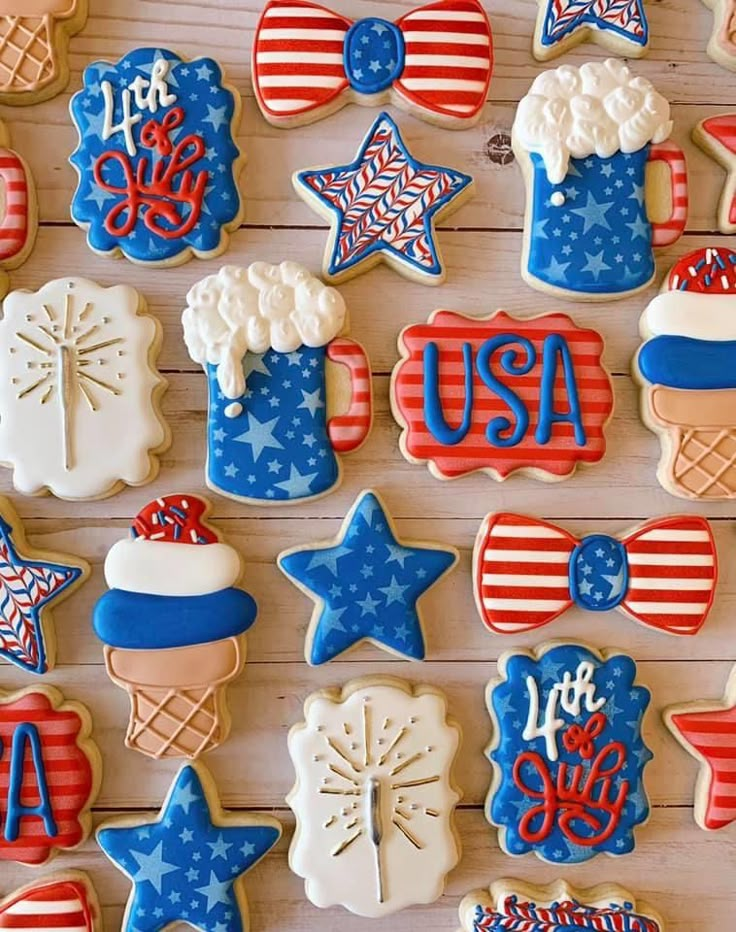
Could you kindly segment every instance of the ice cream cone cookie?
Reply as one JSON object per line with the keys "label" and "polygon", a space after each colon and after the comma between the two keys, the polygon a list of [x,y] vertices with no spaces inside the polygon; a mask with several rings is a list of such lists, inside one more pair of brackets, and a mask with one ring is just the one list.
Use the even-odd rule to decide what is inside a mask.
{"label": "ice cream cone cookie", "polygon": [[32,105],[48,99],[63,91],[69,80],[67,54],[70,37],[81,31],[87,20],[88,0],[0,0],[0,103],[8,105]]}
{"label": "ice cream cone cookie", "polygon": [[101,911],[95,890],[86,874],[75,870],[54,873],[38,881],[32,882],[16,890],[0,901],[0,930],[32,932],[50,932],[55,929],[62,929],[66,932],[101,932]]}
{"label": "ice cream cone cookie", "polygon": [[242,672],[246,658],[245,633],[255,621],[257,608],[251,595],[235,587],[242,574],[241,556],[204,521],[209,505],[195,495],[170,495],[153,501],[138,514],[131,527],[132,537],[116,542],[105,559],[105,576],[110,590],[99,600],[94,610],[93,623],[96,634],[105,643],[105,664],[111,680],[129,694],[131,711],[125,742],[128,747],[155,758],[195,758],[220,744],[229,733],[230,719],[225,700],[226,686]]}
{"label": "ice cream cone cookie", "polygon": [[647,427],[659,435],[662,451],[656,478],[671,495],[707,501],[724,501],[736,498],[736,376],[733,369],[736,356],[736,253],[726,248],[703,248],[685,256],[672,268],[662,292],[651,301],[640,320],[640,331],[644,342],[633,360],[633,375],[641,387],[641,416]]}

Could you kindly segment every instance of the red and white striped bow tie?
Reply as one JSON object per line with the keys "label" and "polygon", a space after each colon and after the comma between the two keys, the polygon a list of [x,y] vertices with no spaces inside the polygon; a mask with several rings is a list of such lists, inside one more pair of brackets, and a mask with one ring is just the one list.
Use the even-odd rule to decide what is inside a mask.
{"label": "red and white striped bow tie", "polygon": [[75,872],[68,872],[64,874],[54,875],[21,889],[0,902],[0,930],[27,930],[31,932],[53,932],[58,929],[67,932],[93,932],[98,918],[98,908],[91,900],[89,885],[84,876]]}
{"label": "red and white striped bow tie", "polygon": [[699,516],[675,516],[649,522],[618,538],[597,534],[579,540],[550,523],[523,516],[503,513],[486,516],[475,542],[473,568],[475,599],[484,624],[496,633],[513,634],[545,626],[573,605],[595,612],[616,608],[645,625],[676,636],[697,634],[711,609],[717,578],[717,554],[709,523]]}
{"label": "red and white striped bow tie", "polygon": [[492,71],[493,55],[490,21],[478,0],[441,0],[413,11],[394,22],[372,17],[354,22],[319,5],[301,0],[269,0],[258,23],[253,46],[252,73],[256,98],[265,117],[275,125],[303,124],[334,112],[352,100],[379,106],[390,101],[423,117],[459,127],[476,120],[486,99]]}

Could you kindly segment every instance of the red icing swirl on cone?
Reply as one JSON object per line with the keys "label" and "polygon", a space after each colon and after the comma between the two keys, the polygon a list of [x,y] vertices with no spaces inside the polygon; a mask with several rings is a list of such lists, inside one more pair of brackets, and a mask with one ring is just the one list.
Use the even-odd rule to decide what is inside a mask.
{"label": "red icing swirl on cone", "polygon": [[208,509],[207,502],[195,495],[185,495],[173,494],[156,499],[143,508],[134,519],[131,530],[134,537],[158,541],[193,544],[206,544],[218,542],[217,534],[202,520]]}

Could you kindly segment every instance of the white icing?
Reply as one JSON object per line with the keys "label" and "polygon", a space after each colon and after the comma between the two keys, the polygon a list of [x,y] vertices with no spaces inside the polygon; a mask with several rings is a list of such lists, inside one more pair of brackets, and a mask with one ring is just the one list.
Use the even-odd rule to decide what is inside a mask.
{"label": "white icing", "polygon": [[629,68],[619,60],[609,59],[603,62],[586,63],[578,68],[569,64],[542,73],[535,79],[527,96],[519,102],[513,126],[514,139],[527,151],[538,153],[542,156],[550,183],[559,185],[566,177],[570,158],[584,158],[594,154],[606,159],[617,152],[632,153],[650,142],[658,143],[667,139],[672,129],[669,103],[658,93],[647,79],[633,76]]}
{"label": "white icing", "polygon": [[303,345],[310,347],[323,347],[339,334],[345,323],[346,307],[340,293],[310,274],[306,268],[294,262],[286,261],[276,265],[256,261],[246,268],[229,266],[195,284],[186,296],[188,304],[182,316],[184,336],[191,358],[202,365],[209,363],[218,366],[218,383],[225,396],[231,399],[239,398],[246,390],[242,362],[246,352],[262,354],[271,349],[280,352],[293,352]]}
{"label": "white icing", "polygon": [[153,346],[159,341],[155,319],[139,312],[140,298],[135,289],[124,285],[106,288],[88,280],[70,277],[49,282],[36,292],[15,290],[5,298],[0,326],[0,461],[14,469],[13,483],[18,492],[31,496],[48,489],[54,494],[67,499],[88,499],[107,496],[119,482],[137,486],[150,479],[152,466],[150,452],[161,447],[168,435],[152,399],[163,381],[150,361]]}
{"label": "white icing", "polygon": [[648,335],[654,336],[665,335],[686,337],[695,339],[719,341],[736,340],[736,294],[712,294],[682,291],[668,291],[657,295],[650,303],[642,316],[642,330]]}
{"label": "white icing", "polygon": [[235,585],[241,576],[241,563],[238,551],[226,543],[195,544],[166,541],[158,541],[140,538],[118,540],[109,551],[104,564],[105,579],[109,588],[123,589],[132,592],[170,596],[192,596],[205,595]]}
{"label": "white icing", "polygon": [[122,117],[118,123],[114,123],[115,109],[114,91],[111,82],[103,80],[100,84],[105,105],[102,134],[102,139],[107,140],[117,133],[122,131],[125,140],[126,150],[130,156],[135,156],[137,152],[132,130],[143,118],[142,112],[132,113],[131,96],[139,111],[146,110],[155,114],[159,107],[167,107],[176,102],[177,96],[169,91],[166,80],[171,64],[167,59],[159,58],[152,67],[150,80],[139,74],[122,92],[120,106],[122,110]]}
{"label": "white icing", "polygon": [[[306,700],[305,723],[294,728],[289,736],[289,749],[296,772],[296,785],[287,799],[297,818],[297,828],[289,853],[290,868],[305,879],[306,895],[315,906],[326,907],[338,904],[363,917],[382,917],[415,904],[430,903],[442,895],[446,874],[458,863],[460,853],[452,828],[453,809],[459,798],[451,785],[450,772],[459,744],[459,729],[446,722],[446,703],[437,692],[414,695],[399,686],[363,684],[342,701],[318,693]],[[411,842],[394,823],[398,822],[420,845]]]}

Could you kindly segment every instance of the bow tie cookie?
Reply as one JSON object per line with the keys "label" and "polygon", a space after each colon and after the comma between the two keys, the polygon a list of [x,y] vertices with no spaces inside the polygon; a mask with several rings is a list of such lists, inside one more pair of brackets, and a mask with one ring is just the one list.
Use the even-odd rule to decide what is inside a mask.
{"label": "bow tie cookie", "polygon": [[241,556],[205,522],[208,503],[194,495],[169,495],[151,502],[134,519],[130,538],[117,541],[105,559],[105,578],[110,589],[96,604],[93,617],[94,632],[104,643],[105,664],[111,680],[129,694],[131,710],[125,745],[154,758],[185,757],[193,759],[218,745],[228,736],[230,720],[225,701],[225,689],[242,671],[246,660],[245,633],[255,621],[257,607],[251,595],[235,587],[242,574]]}
{"label": "bow tie cookie", "polygon": [[634,830],[649,820],[650,808],[644,785],[644,769],[653,756],[642,736],[642,721],[650,701],[649,689],[636,684],[636,662],[625,654],[598,650],[579,643],[551,642],[534,651],[517,650],[504,653],[498,661],[499,678],[488,683],[487,704],[494,733],[488,752],[494,770],[487,806],[487,819],[499,829],[499,845],[506,854],[516,856],[532,852],[543,860],[557,864],[578,864],[603,853],[616,856],[631,852],[635,848]]}
{"label": "bow tie cookie", "polygon": [[473,573],[476,604],[486,626],[496,633],[513,634],[545,626],[574,605],[588,611],[606,611],[616,608],[643,625],[669,634],[694,636],[704,624],[713,602],[717,578],[717,554],[709,523],[699,516],[678,516],[652,520],[618,538],[596,533],[579,540],[553,524],[520,515],[500,513],[488,515],[480,527],[473,551]]}
{"label": "bow tie cookie", "polygon": [[102,914],[96,893],[88,877],[81,872],[74,870],[53,873],[39,881],[32,882],[16,890],[0,901],[0,930],[38,932],[44,930],[63,929],[67,932],[100,932]]}
{"label": "bow tie cookie", "polygon": [[[669,104],[645,78],[634,76],[623,62],[612,59],[579,66],[566,65],[540,74],[518,106],[512,129],[512,147],[524,175],[527,200],[521,266],[522,276],[532,288],[571,300],[590,301],[614,300],[645,288],[655,276],[654,247],[672,245],[684,231],[688,205],[686,164],[683,152],[668,139],[672,130]],[[662,161],[669,167],[669,185],[653,192],[664,213],[670,205],[669,219],[650,221],[647,211],[647,163]]]}
{"label": "bow tie cookie", "polygon": [[252,74],[256,99],[265,118],[273,125],[287,127],[308,124],[337,111],[350,102],[374,105],[394,104],[430,122],[457,129],[469,126],[478,121],[487,95],[493,67],[493,51],[490,21],[478,0],[441,0],[408,13],[394,23],[375,16],[355,22],[318,4],[297,0],[269,0],[257,26],[252,55]]}
{"label": "bow tie cookie", "polygon": [[538,11],[533,46],[534,57],[541,62],[558,57],[577,45],[587,41],[593,42],[622,57],[637,58],[646,54],[649,42],[649,30],[643,0],[538,0]]}
{"label": "bow tie cookie", "polygon": [[241,100],[237,91],[226,82],[219,64],[205,57],[188,62],[169,50],[142,48],[128,53],[117,64],[99,61],[85,68],[83,89],[71,99],[71,113],[80,141],[70,160],[79,175],[71,210],[73,220],[86,231],[89,247],[100,255],[125,258],[147,266],[174,266],[195,258],[214,258],[226,250],[231,232],[238,228],[243,210],[237,181],[243,160],[235,139],[240,123]]}

